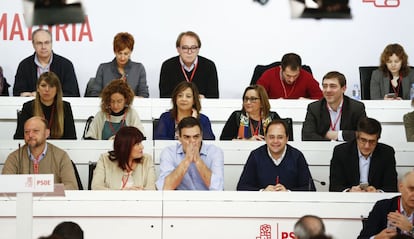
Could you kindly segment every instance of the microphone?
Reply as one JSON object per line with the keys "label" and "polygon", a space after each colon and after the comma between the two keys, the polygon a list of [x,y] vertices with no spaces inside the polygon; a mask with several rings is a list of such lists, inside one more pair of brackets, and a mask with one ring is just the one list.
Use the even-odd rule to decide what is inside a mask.
{"label": "microphone", "polygon": [[324,181],[322,181],[312,178],[313,181],[318,183],[322,185],[323,186],[327,185],[326,184],[326,182]]}
{"label": "microphone", "polygon": [[19,166],[17,174],[23,174],[22,169],[22,162],[21,149],[21,145],[22,144],[18,143],[18,158]]}
{"label": "microphone", "polygon": [[[326,184],[326,182],[325,181],[321,181],[317,179],[315,179],[311,177],[309,179],[308,190],[311,191],[312,191],[313,187],[312,186],[313,182],[319,183],[320,185],[325,186]],[[316,188],[315,189],[316,191]]]}

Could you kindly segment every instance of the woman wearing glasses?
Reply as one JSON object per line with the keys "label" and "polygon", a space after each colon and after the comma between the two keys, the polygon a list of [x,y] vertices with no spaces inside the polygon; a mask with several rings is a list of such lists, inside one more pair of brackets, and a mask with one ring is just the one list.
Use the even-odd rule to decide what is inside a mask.
{"label": "woman wearing glasses", "polygon": [[176,48],[179,55],[171,58],[162,63],[159,83],[160,97],[163,98],[170,98],[174,89],[180,82],[185,81],[194,83],[198,88],[201,98],[219,98],[218,81],[217,71],[214,62],[204,57],[198,55],[201,45],[200,37],[195,33],[191,31],[183,32],[178,36],[176,43]]}
{"label": "woman wearing glasses", "polygon": [[154,140],[173,140],[178,138],[178,133],[176,130],[177,125],[183,118],[191,116],[199,120],[202,128],[203,140],[215,140],[215,136],[213,132],[211,127],[211,123],[209,119],[206,115],[200,113],[201,109],[201,105],[198,91],[197,87],[191,82],[183,81],[177,85],[173,92],[173,95],[171,99],[173,106],[174,107],[167,112],[164,112],[160,117],[158,124],[154,132]]}
{"label": "woman wearing glasses", "polygon": [[270,103],[265,89],[259,85],[251,85],[246,88],[243,95],[243,104],[242,109],[233,112],[227,121],[220,136],[220,140],[232,140],[236,139],[259,140],[264,140],[264,137],[267,126],[272,120],[281,118],[276,112],[270,111]]}

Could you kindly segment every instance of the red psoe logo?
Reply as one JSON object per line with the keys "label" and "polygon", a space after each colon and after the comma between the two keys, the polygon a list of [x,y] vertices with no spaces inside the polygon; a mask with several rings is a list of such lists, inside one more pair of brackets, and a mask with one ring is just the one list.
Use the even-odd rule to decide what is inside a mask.
{"label": "red psoe logo", "polygon": [[33,177],[28,177],[26,182],[25,185],[26,187],[31,188],[33,187]]}
{"label": "red psoe logo", "polygon": [[267,224],[264,224],[260,226],[260,236],[256,237],[256,239],[271,239],[271,225]]}
{"label": "red psoe logo", "polygon": [[382,8],[394,8],[399,7],[400,3],[400,0],[362,0],[363,3],[373,3],[375,7]]}

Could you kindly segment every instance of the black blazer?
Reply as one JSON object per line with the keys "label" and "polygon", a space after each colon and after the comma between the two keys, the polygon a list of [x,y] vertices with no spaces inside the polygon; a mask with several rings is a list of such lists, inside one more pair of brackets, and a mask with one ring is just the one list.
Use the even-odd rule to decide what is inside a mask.
{"label": "black blazer", "polygon": [[[328,131],[330,127],[331,121],[329,113],[327,107],[327,103],[325,98],[311,103],[308,105],[305,120],[303,123],[302,132],[302,141],[320,141],[327,140],[324,136]],[[344,95],[343,101],[341,121],[340,124],[340,128],[343,132],[343,137],[346,142],[355,138],[355,132],[359,119],[366,116],[365,107],[363,103],[352,99]]]}
{"label": "black blazer", "polygon": [[[64,116],[64,131],[62,137],[59,139],[77,139],[76,132],[73,115],[70,103],[63,100]],[[15,139],[24,139],[24,124],[28,118],[33,117],[34,99],[29,101],[24,103],[19,118],[18,116],[16,132],[13,137]],[[50,120],[50,114],[45,116],[48,121]],[[46,111],[46,106],[42,105],[44,111]]]}
{"label": "black blazer", "polygon": [[[337,145],[334,149],[333,155],[330,164],[330,174],[329,178],[330,180],[329,191],[335,191],[339,192],[356,185],[360,185],[360,179],[359,162],[357,146],[357,141],[354,140],[349,142]],[[369,185],[371,185],[386,192],[397,192],[397,178],[395,154],[394,148],[385,144],[378,143],[372,154],[368,175],[368,179]]]}
{"label": "black blazer", "polygon": [[[58,76],[62,86],[63,96],[68,97],[78,97],[80,96],[78,84],[73,65],[71,61],[57,54],[53,53],[53,59],[50,66],[50,71],[54,72]],[[20,96],[20,93],[25,92],[31,92],[36,91],[36,84],[38,79],[37,74],[37,66],[34,61],[35,53],[20,62],[15,76],[15,80],[13,88],[13,96]]]}
{"label": "black blazer", "polygon": [[[379,233],[387,227],[387,214],[390,212],[395,212],[398,207],[398,201],[401,196],[397,196],[390,199],[386,199],[382,200],[376,202],[373,208],[369,214],[367,222],[364,225],[362,230],[357,238],[360,239],[368,239],[373,236]],[[401,230],[397,227],[397,233],[401,235]]]}

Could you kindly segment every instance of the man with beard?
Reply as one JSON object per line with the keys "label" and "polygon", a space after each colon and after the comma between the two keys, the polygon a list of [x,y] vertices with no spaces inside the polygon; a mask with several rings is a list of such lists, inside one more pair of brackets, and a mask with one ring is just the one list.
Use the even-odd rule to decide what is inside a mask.
{"label": "man with beard", "polygon": [[361,117],[366,117],[365,107],[363,103],[352,99],[344,95],[346,88],[346,77],[340,72],[333,71],[327,73],[323,78],[322,82],[324,98],[318,101],[313,102],[308,105],[305,120],[303,123],[302,132],[302,141],[321,141],[325,140],[344,141],[349,141],[355,139],[355,132],[358,122]]}
{"label": "man with beard", "polygon": [[266,90],[270,99],[322,99],[322,93],[318,83],[311,73],[302,68],[302,61],[300,56],[295,53],[287,53],[282,57],[280,66],[273,67],[265,71],[260,77],[257,82],[258,85],[262,85]]}
{"label": "man with beard", "polygon": [[24,135],[25,145],[16,150],[9,155],[3,167],[2,174],[54,174],[54,183],[63,183],[66,190],[78,190],[77,182],[71,160],[65,151],[45,141],[50,136],[50,131],[47,127],[48,124],[46,120],[40,117],[36,116],[26,120],[24,127]]}

